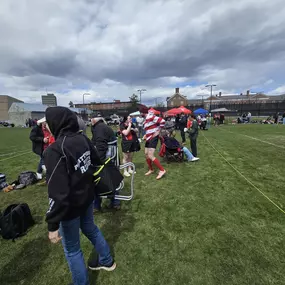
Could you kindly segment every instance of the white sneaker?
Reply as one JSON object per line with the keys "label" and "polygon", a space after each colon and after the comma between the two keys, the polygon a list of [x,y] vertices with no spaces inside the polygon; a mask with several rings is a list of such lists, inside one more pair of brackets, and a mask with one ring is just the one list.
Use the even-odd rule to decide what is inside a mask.
{"label": "white sneaker", "polygon": [[42,174],[38,173],[36,173],[37,177],[38,180],[42,180]]}
{"label": "white sneaker", "polygon": [[196,157],[193,157],[191,161],[191,162],[198,161],[200,159]]}
{"label": "white sneaker", "polygon": [[124,172],[124,176],[129,177],[131,176],[130,173],[125,170]]}
{"label": "white sneaker", "polygon": [[133,174],[134,173],[135,175],[136,172],[131,169],[129,169],[128,172],[129,174]]}
{"label": "white sneaker", "polygon": [[42,169],[44,173],[46,173],[46,169],[47,170],[45,165],[42,165]]}

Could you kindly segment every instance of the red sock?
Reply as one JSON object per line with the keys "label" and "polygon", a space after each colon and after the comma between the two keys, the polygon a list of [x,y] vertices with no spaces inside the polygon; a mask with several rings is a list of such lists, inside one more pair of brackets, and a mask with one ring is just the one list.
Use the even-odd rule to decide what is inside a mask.
{"label": "red sock", "polygon": [[148,163],[149,170],[153,171],[152,163],[151,159],[147,158],[149,159],[146,159],[147,165]]}
{"label": "red sock", "polygon": [[160,161],[156,158],[154,158],[153,162],[157,167],[160,171],[164,171],[164,169],[160,163]]}

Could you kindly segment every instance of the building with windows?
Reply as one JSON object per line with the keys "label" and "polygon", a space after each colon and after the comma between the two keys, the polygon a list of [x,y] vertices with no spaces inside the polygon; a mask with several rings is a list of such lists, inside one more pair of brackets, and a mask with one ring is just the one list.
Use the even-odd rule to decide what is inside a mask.
{"label": "building with windows", "polygon": [[5,121],[9,119],[8,113],[9,109],[14,102],[23,103],[23,101],[17,99],[9,96],[7,95],[0,95],[0,121]]}
{"label": "building with windows", "polygon": [[57,106],[57,97],[53,94],[49,94],[45,95],[42,95],[42,104],[50,107],[54,107]]}
{"label": "building with windows", "polygon": [[167,97],[166,102],[167,100],[167,107],[169,108],[173,108],[183,106],[187,106],[188,104],[188,102],[187,97],[181,94],[179,88],[177,88],[179,87],[175,88],[175,92],[171,97]]}
{"label": "building with windows", "polygon": [[141,112],[147,112],[148,108],[144,105],[136,102],[135,107],[133,103],[134,102],[126,101],[115,100],[112,102],[96,103],[94,102],[82,104],[75,104],[75,108],[82,108],[93,111],[94,112],[99,112],[103,114],[111,114],[116,113],[121,114],[125,114],[129,112],[134,109],[138,110]]}

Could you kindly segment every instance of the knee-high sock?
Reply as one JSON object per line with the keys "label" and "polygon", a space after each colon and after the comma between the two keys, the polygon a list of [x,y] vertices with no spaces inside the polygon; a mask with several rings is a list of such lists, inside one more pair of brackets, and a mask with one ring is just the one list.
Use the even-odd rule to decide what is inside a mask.
{"label": "knee-high sock", "polygon": [[147,157],[146,161],[148,165],[149,170],[153,171],[151,170],[153,170],[152,164],[152,160],[148,158]]}
{"label": "knee-high sock", "polygon": [[160,163],[160,161],[156,158],[154,158],[153,162],[157,167],[160,171],[164,171],[164,169]]}

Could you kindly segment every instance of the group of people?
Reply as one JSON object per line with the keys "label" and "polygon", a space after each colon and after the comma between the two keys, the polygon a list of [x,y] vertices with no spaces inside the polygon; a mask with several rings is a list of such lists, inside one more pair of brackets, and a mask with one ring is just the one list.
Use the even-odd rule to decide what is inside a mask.
{"label": "group of people", "polygon": [[[66,259],[72,275],[73,285],[84,284],[89,284],[88,274],[80,244],[80,230],[92,243],[98,254],[98,258],[91,260],[88,264],[88,268],[92,270],[101,270],[112,271],[116,268],[116,264],[111,254],[110,249],[100,230],[94,223],[93,213],[94,209],[101,210],[101,199],[96,193],[93,175],[90,171],[91,165],[101,165],[108,158],[113,157],[113,149],[117,144],[116,132],[104,122],[104,118],[96,117],[91,119],[92,140],[84,135],[85,130],[79,118],[68,108],[60,107],[51,107],[46,110],[46,116],[37,122],[30,135],[34,152],[39,155],[40,159],[37,172],[38,178],[42,179],[42,172],[46,170],[46,182],[48,186],[49,206],[46,216],[50,242],[55,243],[62,242]],[[148,170],[144,175],[148,176],[153,174],[156,166],[158,170],[156,179],[160,179],[165,175],[166,171],[154,154],[159,142],[161,132],[167,125],[164,119],[149,112],[145,118],[138,119],[135,124],[130,116],[124,118],[120,125],[119,134],[122,138],[121,144],[123,155],[123,163],[132,162],[134,152],[141,150],[139,136],[145,141],[145,157]],[[192,160],[197,154],[196,142],[198,134],[198,123],[193,115],[185,127],[188,127],[193,155],[188,151]],[[110,198],[110,207],[119,209],[121,203],[114,198]],[[133,170],[128,168],[124,172],[125,177],[131,175]]]}

